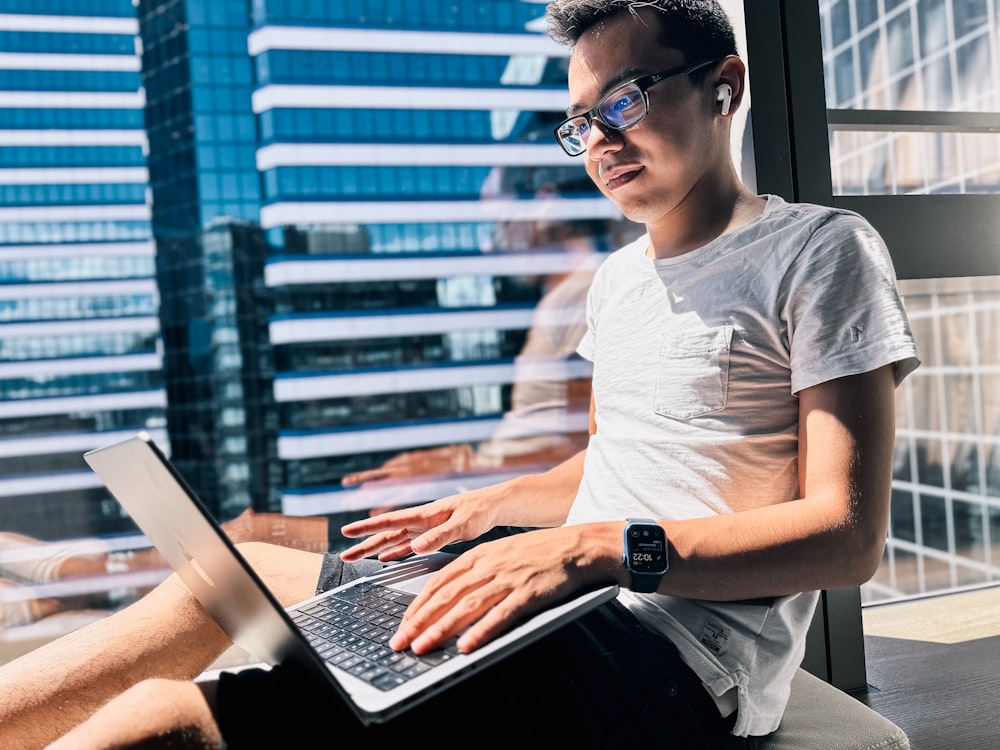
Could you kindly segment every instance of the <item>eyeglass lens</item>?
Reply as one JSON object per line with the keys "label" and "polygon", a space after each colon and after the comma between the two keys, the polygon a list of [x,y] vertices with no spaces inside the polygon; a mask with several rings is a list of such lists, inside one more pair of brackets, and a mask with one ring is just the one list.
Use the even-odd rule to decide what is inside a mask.
{"label": "eyeglass lens", "polygon": [[[641,89],[634,84],[629,83],[614,91],[597,106],[598,117],[609,126],[616,129],[624,129],[639,122],[647,113],[646,102]],[[557,137],[567,151],[574,155],[581,153],[585,150],[592,126],[587,116],[581,115],[564,122],[557,132]]]}

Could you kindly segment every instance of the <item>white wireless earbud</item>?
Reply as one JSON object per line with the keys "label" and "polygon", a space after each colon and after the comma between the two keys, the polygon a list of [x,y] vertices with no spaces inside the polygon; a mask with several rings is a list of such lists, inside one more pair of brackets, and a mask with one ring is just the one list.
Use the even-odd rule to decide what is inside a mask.
{"label": "white wireless earbud", "polygon": [[722,103],[721,110],[721,115],[728,115],[730,110],[732,95],[732,87],[728,84],[724,83],[717,86],[717,101]]}

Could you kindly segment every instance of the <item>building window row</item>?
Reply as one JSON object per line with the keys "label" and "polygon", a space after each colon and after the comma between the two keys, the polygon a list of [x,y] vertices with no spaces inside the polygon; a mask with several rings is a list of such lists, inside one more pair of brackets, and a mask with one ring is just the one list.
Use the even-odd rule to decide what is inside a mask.
{"label": "building window row", "polygon": [[139,371],[72,375],[41,378],[21,378],[0,380],[0,400],[11,400],[89,395],[148,390],[162,387],[162,374],[158,371]]}
{"label": "building window row", "polygon": [[34,299],[0,300],[0,322],[20,322],[50,320],[84,320],[96,318],[155,315],[158,308],[157,300],[153,296],[143,294],[127,296],[90,296],[58,299],[52,298]]}
{"label": "building window row", "polygon": [[71,471],[78,471],[83,468],[81,464],[82,458],[78,451],[67,453],[47,453],[40,455],[20,455],[9,457],[0,457],[0,478],[30,475],[39,475],[52,474]]}
{"label": "building window row", "polygon": [[0,206],[88,205],[93,204],[145,204],[147,185],[143,184],[110,184],[17,185],[0,185]]}
{"label": "building window row", "polygon": [[77,221],[75,222],[62,222],[0,223],[0,245],[11,244],[35,244],[89,242],[144,240],[151,238],[151,228],[149,221]]}
{"label": "building window row", "polygon": [[109,54],[120,54],[135,55],[136,48],[134,35],[97,33],[65,33],[49,31],[40,32],[0,30],[0,48],[6,52],[19,53]]}
{"label": "building window row", "polygon": [[58,359],[73,357],[107,356],[129,354],[153,353],[156,348],[156,335],[142,332],[129,332],[96,334],[80,332],[70,335],[44,335],[0,338],[0,362],[16,362]]}
{"label": "building window row", "polygon": [[98,166],[143,166],[146,162],[141,146],[70,145],[62,146],[37,146],[19,145],[15,147],[0,147],[0,168]]}
{"label": "building window row", "polygon": [[364,109],[327,109],[298,108],[268,110],[260,114],[261,139],[262,145],[272,142],[384,142],[470,144],[495,143],[552,142],[552,130],[561,118],[558,113],[506,110],[480,110]]}
{"label": "building window row", "polygon": [[[269,50],[255,57],[258,84],[300,84],[405,85],[500,86],[506,83],[504,76],[512,61],[512,57],[493,55],[447,54],[392,52]],[[560,58],[557,65],[540,65],[541,75],[532,84],[560,85],[566,83],[566,73]]]}
{"label": "building window row", "polygon": [[89,255],[93,251],[89,245],[80,245],[80,257],[39,258],[35,259],[28,258],[5,260],[0,266],[0,283],[17,283],[35,281],[64,281],[98,279],[134,279],[151,278],[155,272],[155,263],[153,257],[132,257]]}
{"label": "building window row", "polygon": [[125,109],[103,108],[82,109],[62,108],[0,108],[0,129],[33,129],[118,130],[142,130],[144,126],[144,117],[142,109]]}
{"label": "building window row", "polygon": [[345,475],[383,465],[398,455],[398,451],[383,451],[360,454],[332,456],[310,459],[293,459],[284,461],[286,482],[285,491],[319,490],[323,488],[338,489],[342,487],[341,480]]}
{"label": "building window row", "polygon": [[85,3],[69,3],[64,0],[1,0],[0,5],[0,13],[10,13],[57,16],[81,16],[97,18],[135,18],[135,8],[131,0],[89,0]]}
{"label": "building window row", "polygon": [[494,247],[498,229],[495,222],[442,222],[438,223],[374,224],[365,226],[329,224],[321,226],[285,226],[267,230],[266,235],[269,245],[277,252],[293,254],[339,254],[451,252],[480,252]]}
{"label": "building window row", "polygon": [[[279,314],[387,310],[429,310],[453,307],[448,298],[449,288],[446,281],[435,279],[400,279],[385,281],[353,282],[280,288],[274,291],[275,312]],[[464,298],[462,303],[473,306],[492,307],[504,304],[535,304],[541,296],[543,280],[539,277],[530,278],[481,276],[466,281],[467,285],[476,288],[480,293]]]}
{"label": "building window row", "polygon": [[315,0],[284,0],[280,2],[257,0],[254,5],[253,17],[256,25],[281,24],[298,24],[314,26],[337,25],[364,27],[376,26],[397,29],[442,30],[458,30],[524,33],[526,25],[544,15],[544,5],[516,0],[492,0],[488,3],[477,0],[455,0],[449,3],[417,3],[405,0],[336,0],[332,2],[319,2]]}
{"label": "building window row", "polygon": [[[269,201],[310,199],[375,198],[382,200],[407,200],[418,194],[423,199],[478,199],[492,186],[488,183],[496,171],[494,167],[460,166],[371,166],[309,167],[280,167],[263,172],[265,199]],[[557,170],[546,167],[514,167],[505,171],[505,196],[530,197],[541,187],[558,187],[564,196],[595,195],[596,189],[582,166]]]}
{"label": "building window row", "polygon": [[107,411],[92,411],[81,409],[66,413],[21,417],[16,419],[0,420],[0,436],[7,438],[21,436],[31,436],[58,433],[86,433],[107,431],[148,429],[163,426],[163,410],[159,408],[143,408],[139,409],[119,409]]}
{"label": "building window row", "polygon": [[437,334],[330,342],[275,346],[275,368],[282,372],[306,373],[375,368],[428,365],[458,361],[475,361],[513,359],[524,346],[526,332],[522,330],[491,331],[489,337],[479,337],[474,348],[464,347],[460,338]]}
{"label": "building window row", "polygon": [[32,91],[79,92],[134,92],[140,89],[141,82],[139,72],[127,71],[61,70],[0,70],[0,91]]}
{"label": "building window row", "polygon": [[488,387],[492,398],[480,398],[483,388],[475,387],[405,393],[379,394],[327,400],[283,404],[281,410],[281,423],[284,430],[320,430],[383,424],[400,422],[403,415],[407,421],[451,419],[474,416],[501,416],[496,408],[497,402],[506,401],[509,409],[509,393],[505,400],[498,393],[509,390],[508,386],[494,385]]}

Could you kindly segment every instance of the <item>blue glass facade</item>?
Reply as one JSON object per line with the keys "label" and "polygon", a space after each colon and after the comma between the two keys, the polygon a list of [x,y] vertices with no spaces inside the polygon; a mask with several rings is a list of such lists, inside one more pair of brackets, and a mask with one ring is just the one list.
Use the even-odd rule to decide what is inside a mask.
{"label": "blue glass facade", "polygon": [[83,0],[76,2],[0,2],[0,173],[0,529],[30,534],[48,539],[127,531],[131,526],[81,459],[81,453],[139,429],[148,429],[165,444],[162,365],[145,151],[148,143],[143,127],[143,100],[137,52],[135,10],[129,0]]}
{"label": "blue glass facade", "polygon": [[[58,246],[56,255],[9,254],[0,268],[0,323],[32,326],[38,317],[88,320],[87,336],[59,327],[43,338],[10,336],[0,339],[0,354],[23,361],[137,358],[154,370],[56,372],[37,382],[22,369],[12,370],[0,389],[7,401],[156,388],[160,401],[116,413],[107,423],[121,429],[156,426],[180,470],[216,514],[229,518],[247,507],[303,513],[367,512],[372,503],[340,483],[345,474],[378,466],[403,452],[488,439],[514,405],[515,364],[527,347],[537,305],[555,281],[593,263],[632,230],[552,141],[551,130],[565,106],[566,53],[540,33],[544,4],[511,1],[442,3],[143,0],[137,4],[93,3],[88,13],[110,12],[117,23],[69,28],[55,2],[34,11],[49,14],[37,33],[0,28],[12,53],[85,58],[91,67],[42,66],[26,75],[0,68],[0,82],[17,80],[41,96],[29,107],[0,107],[0,130],[49,132],[46,140],[0,139],[0,170],[36,171],[38,178],[0,184],[0,243],[17,247]],[[52,132],[70,129],[119,134],[87,143],[52,141]],[[46,429],[63,419],[23,414],[18,429]],[[85,246],[125,248],[147,243],[145,253],[72,252]],[[538,432],[566,432],[566,406]],[[58,284],[67,291],[62,299],[37,290]],[[140,331],[115,326],[122,319],[144,321]],[[397,371],[405,385],[383,383]],[[65,93],[86,94],[88,107]]]}
{"label": "blue glass facade", "polygon": [[[261,136],[257,160],[263,187],[261,222],[272,250],[266,277],[276,302],[271,327],[281,430],[277,446],[285,467],[284,510],[295,513],[362,511],[379,502],[369,488],[344,487],[342,477],[404,457],[491,441],[517,405],[515,364],[527,354],[540,354],[529,342],[538,304],[562,276],[571,276],[580,262],[572,247],[593,263],[631,229],[597,193],[580,164],[567,160],[550,135],[565,108],[566,53],[542,34],[544,4],[515,1],[438,3],[366,2],[301,3],[257,1],[249,44],[258,82],[253,99]],[[526,442],[573,430],[579,416],[561,396],[540,426],[526,427]],[[449,491],[433,472],[413,478],[406,500]],[[574,359],[571,348],[556,357],[563,368]],[[465,473],[455,465],[443,472]]]}
{"label": "blue glass facade", "polygon": [[269,416],[271,363],[266,324],[268,305],[262,281],[265,250],[257,221],[260,207],[260,183],[255,165],[256,129],[251,107],[252,69],[246,48],[251,14],[246,0],[143,0],[138,7],[142,48],[154,226],[168,405],[168,424],[174,462],[213,512],[222,517],[232,517],[248,507],[271,510],[278,500],[280,466],[274,458],[273,418]]}

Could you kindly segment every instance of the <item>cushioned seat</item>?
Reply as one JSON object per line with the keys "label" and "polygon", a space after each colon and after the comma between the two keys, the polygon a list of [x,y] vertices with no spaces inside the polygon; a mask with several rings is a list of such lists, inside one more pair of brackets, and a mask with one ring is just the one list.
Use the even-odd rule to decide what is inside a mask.
{"label": "cushioned seat", "polygon": [[904,732],[896,725],[856,699],[800,668],[793,680],[790,699],[780,729],[761,744],[761,750],[889,750],[908,750],[910,744]]}

